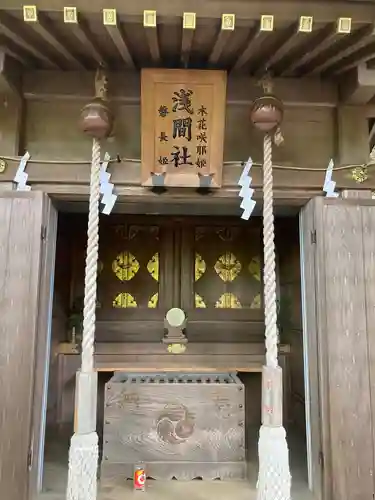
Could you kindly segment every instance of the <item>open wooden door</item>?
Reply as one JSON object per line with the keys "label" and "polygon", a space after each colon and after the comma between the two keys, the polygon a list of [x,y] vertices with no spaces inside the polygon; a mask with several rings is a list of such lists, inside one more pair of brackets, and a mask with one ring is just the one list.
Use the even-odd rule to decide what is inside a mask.
{"label": "open wooden door", "polygon": [[372,499],[374,494],[374,451],[373,432],[374,368],[373,330],[375,289],[375,233],[373,227],[375,220],[375,204],[370,200],[330,200],[318,198],[313,200],[306,206],[301,215],[303,281],[306,351],[308,358],[309,419],[311,428],[311,477],[312,489],[325,500]]}
{"label": "open wooden door", "polygon": [[0,281],[2,318],[0,324],[0,472],[1,496],[8,499],[27,500],[36,496],[41,422],[45,380],[46,352],[49,334],[48,328],[52,297],[55,247],[57,214],[48,197],[40,192],[19,193],[13,192],[0,193]]}
{"label": "open wooden door", "polygon": [[300,212],[300,247],[301,281],[303,336],[304,370],[305,377],[306,427],[307,460],[309,489],[313,492],[316,500],[322,500],[323,465],[322,460],[323,454],[321,436],[320,391],[319,393],[318,336],[316,298],[316,257],[315,208],[314,199]]}

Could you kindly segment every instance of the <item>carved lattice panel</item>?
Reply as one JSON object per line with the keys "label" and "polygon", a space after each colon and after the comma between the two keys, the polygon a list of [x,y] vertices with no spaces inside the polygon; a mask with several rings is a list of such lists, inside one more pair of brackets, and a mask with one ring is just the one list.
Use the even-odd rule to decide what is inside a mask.
{"label": "carved lattice panel", "polygon": [[225,309],[249,309],[258,310],[262,308],[262,285],[260,247],[260,235],[256,232],[237,226],[239,227],[197,227],[195,231],[194,299],[195,308],[204,309],[212,308]]}
{"label": "carved lattice panel", "polygon": [[117,225],[106,229],[106,238],[101,240],[101,254],[103,261],[103,269],[99,276],[98,287],[102,301],[103,312],[109,309],[113,311],[144,308],[154,309],[159,306],[160,263],[159,232],[158,226],[135,226]]}

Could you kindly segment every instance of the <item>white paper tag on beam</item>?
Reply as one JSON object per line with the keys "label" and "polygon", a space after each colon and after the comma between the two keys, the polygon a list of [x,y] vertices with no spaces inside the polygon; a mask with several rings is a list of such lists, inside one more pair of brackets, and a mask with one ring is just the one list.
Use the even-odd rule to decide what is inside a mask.
{"label": "white paper tag on beam", "polygon": [[330,198],[337,198],[340,194],[335,191],[336,183],[336,182],[331,180],[332,179],[334,164],[333,160],[331,159],[329,163],[326,171],[324,184],[323,186],[323,190],[326,194],[325,197]]}
{"label": "white paper tag on beam", "polygon": [[250,174],[253,163],[250,156],[245,165],[239,180],[238,184],[241,188],[239,193],[239,197],[243,199],[242,200],[240,207],[243,211],[241,218],[248,221],[257,203],[252,199],[254,193],[254,189],[249,186],[251,186],[252,178]]}
{"label": "white paper tag on beam", "polygon": [[118,196],[113,193],[114,184],[110,182],[111,174],[107,172],[108,165],[110,160],[110,155],[107,153],[105,153],[104,160],[102,163],[100,173],[100,193],[102,194],[101,203],[103,205],[102,212],[103,214],[107,215],[111,214]]}
{"label": "white paper tag on beam", "polygon": [[32,187],[27,184],[28,176],[28,175],[25,171],[28,162],[30,158],[30,156],[29,152],[26,152],[21,159],[14,178],[13,181],[16,185],[16,190],[19,191],[30,191]]}

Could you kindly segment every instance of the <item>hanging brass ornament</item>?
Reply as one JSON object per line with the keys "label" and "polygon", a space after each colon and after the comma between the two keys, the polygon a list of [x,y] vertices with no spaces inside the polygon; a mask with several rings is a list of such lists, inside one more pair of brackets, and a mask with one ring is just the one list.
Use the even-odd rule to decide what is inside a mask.
{"label": "hanging brass ornament", "polygon": [[7,162],[2,158],[0,158],[0,173],[4,173],[7,167]]}
{"label": "hanging brass ornament", "polygon": [[253,124],[258,130],[268,133],[278,128],[282,122],[284,110],[283,103],[276,97],[272,93],[272,83],[269,77],[267,76],[259,83],[263,86],[264,95],[256,99],[251,106],[250,117]]}
{"label": "hanging brass ornament", "polygon": [[114,121],[112,111],[108,105],[107,96],[107,78],[104,72],[103,68],[99,68],[96,74],[95,83],[95,97],[93,101],[82,108],[79,125],[82,131],[91,137],[99,140],[108,137],[112,130]]}
{"label": "hanging brass ornament", "polygon": [[355,182],[360,184],[366,181],[368,178],[367,166],[357,166],[351,170],[351,177]]}

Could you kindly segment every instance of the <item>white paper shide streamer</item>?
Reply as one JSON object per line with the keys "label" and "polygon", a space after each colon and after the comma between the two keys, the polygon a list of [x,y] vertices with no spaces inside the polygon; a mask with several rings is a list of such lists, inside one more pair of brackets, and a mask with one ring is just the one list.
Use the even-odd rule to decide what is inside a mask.
{"label": "white paper shide streamer", "polygon": [[108,216],[112,211],[115,203],[117,199],[117,195],[113,193],[114,188],[114,184],[110,182],[111,174],[107,172],[107,170],[110,158],[110,156],[107,152],[104,157],[104,160],[101,166],[100,175],[100,194],[102,194],[101,202],[100,202],[102,206],[103,204],[102,213]]}
{"label": "white paper shide streamer", "polygon": [[250,174],[253,163],[250,156],[245,165],[239,180],[238,184],[241,188],[239,193],[239,197],[243,199],[242,200],[240,207],[243,211],[241,218],[248,221],[255,207],[256,203],[252,198],[254,193],[254,189],[249,186],[251,186],[252,178]]}
{"label": "white paper shide streamer", "polygon": [[333,160],[331,159],[328,165],[326,172],[325,179],[323,187],[323,191],[327,194],[326,195],[325,197],[330,198],[336,198],[340,195],[335,190],[336,186],[336,182],[332,180],[332,179],[334,164]]}
{"label": "white paper shide streamer", "polygon": [[28,162],[30,158],[30,156],[29,152],[26,152],[23,157],[22,157],[20,162],[15,176],[13,180],[13,181],[16,185],[16,190],[19,191],[29,191],[31,190],[31,186],[27,184],[28,176],[28,175],[25,171]]}

